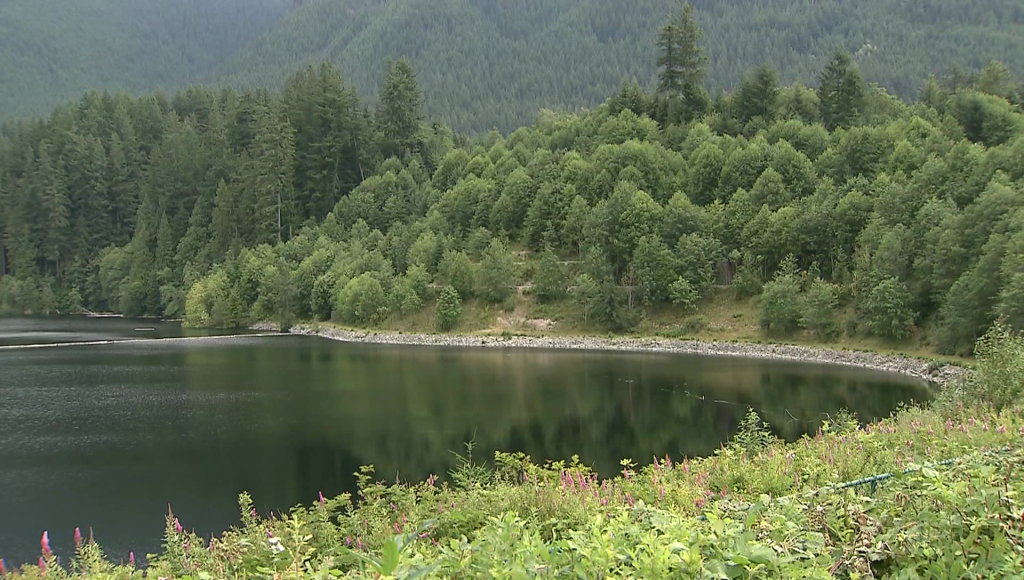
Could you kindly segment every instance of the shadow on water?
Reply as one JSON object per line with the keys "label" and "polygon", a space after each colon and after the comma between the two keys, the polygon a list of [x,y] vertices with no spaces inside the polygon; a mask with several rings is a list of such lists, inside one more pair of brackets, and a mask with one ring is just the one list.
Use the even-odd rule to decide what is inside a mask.
{"label": "shadow on water", "polygon": [[208,536],[237,522],[235,503],[239,491],[249,490],[264,512],[312,502],[320,489],[327,495],[354,490],[353,472],[362,464],[374,464],[381,479],[420,480],[446,471],[466,440],[476,439],[478,459],[488,459],[496,449],[525,452],[537,459],[568,459],[574,454],[606,476],[615,472],[621,457],[646,462],[653,456],[707,455],[731,436],[749,405],[760,410],[781,436],[792,440],[815,430],[824,414],[848,407],[865,420],[886,416],[902,402],[927,399],[930,391],[920,382],[904,377],[854,368],[775,361],[660,354],[353,345],[302,336],[136,343],[0,352],[0,556],[16,560],[35,559],[40,532],[48,528],[56,546],[68,554],[73,527],[91,528],[112,557],[158,550],[166,504],[171,503],[184,525]]}

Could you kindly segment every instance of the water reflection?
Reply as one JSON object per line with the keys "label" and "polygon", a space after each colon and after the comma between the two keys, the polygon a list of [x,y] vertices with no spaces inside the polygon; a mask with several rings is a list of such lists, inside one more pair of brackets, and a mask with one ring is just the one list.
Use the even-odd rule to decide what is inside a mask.
{"label": "water reflection", "polygon": [[781,436],[791,439],[814,430],[822,414],[850,407],[866,420],[886,415],[901,402],[928,397],[927,390],[913,380],[859,369],[769,361],[648,354],[349,345],[304,336],[122,344],[0,353],[0,556],[33,559],[41,531],[48,528],[56,545],[69,551],[73,527],[93,528],[112,555],[157,550],[162,516],[170,502],[185,524],[207,535],[236,522],[235,499],[240,490],[250,490],[261,507],[276,510],[315,499],[318,489],[330,494],[351,490],[358,466],[373,463],[382,477],[407,480],[445,473],[465,441],[476,440],[478,457],[485,460],[497,449],[523,451],[538,459],[568,459],[573,453],[605,475],[614,472],[622,457],[648,462],[653,455],[704,455],[731,436],[748,405],[762,410]]}

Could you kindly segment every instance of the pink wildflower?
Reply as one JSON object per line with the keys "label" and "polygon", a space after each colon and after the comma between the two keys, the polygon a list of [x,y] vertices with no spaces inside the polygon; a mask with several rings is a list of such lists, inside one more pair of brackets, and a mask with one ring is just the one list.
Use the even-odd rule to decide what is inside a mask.
{"label": "pink wildflower", "polygon": [[356,541],[357,549],[361,551],[362,551],[363,547],[360,539],[357,536]]}
{"label": "pink wildflower", "polygon": [[1005,434],[1007,430],[1005,426],[1001,425],[997,428],[997,432],[1001,434]]}
{"label": "pink wildflower", "polygon": [[1,558],[0,559],[0,575],[5,575],[7,574],[7,570],[5,561]]}
{"label": "pink wildflower", "polygon": [[49,541],[48,531],[44,531],[41,540],[41,546],[43,554],[48,557],[52,554]]}
{"label": "pink wildflower", "polygon": [[628,469],[627,468],[623,468],[623,472],[624,476],[627,481],[630,479],[630,473]]}
{"label": "pink wildflower", "polygon": [[397,521],[394,525],[395,532],[400,534],[402,532]]}
{"label": "pink wildflower", "polygon": [[429,487],[434,487],[434,486],[436,479],[435,477],[432,473],[428,478],[427,482]]}
{"label": "pink wildflower", "polygon": [[659,488],[659,499],[662,500],[664,499],[664,488],[665,487],[661,486]]}
{"label": "pink wildflower", "polygon": [[983,430],[984,432],[988,432],[989,431],[989,427],[987,423],[987,421],[986,421],[984,422],[983,423]]}
{"label": "pink wildflower", "polygon": [[352,539],[351,536],[347,536],[345,542],[346,540],[346,546],[348,546],[350,547],[352,543]]}
{"label": "pink wildflower", "polygon": [[688,461],[685,457],[684,460],[683,467],[684,473],[689,473],[690,469]]}
{"label": "pink wildflower", "polygon": [[46,564],[43,558],[43,557],[40,556],[38,561],[38,565],[40,569],[40,570],[45,572],[46,566]]}
{"label": "pink wildflower", "polygon": [[953,428],[953,424],[951,419],[947,419],[945,423],[945,428],[948,430]]}
{"label": "pink wildflower", "polygon": [[175,518],[174,521],[174,527],[175,531],[179,534],[183,532],[183,528],[177,518]]}
{"label": "pink wildflower", "polygon": [[131,566],[135,566],[136,562],[135,558],[134,553],[133,551],[130,551],[129,556],[129,565]]}
{"label": "pink wildflower", "polygon": [[630,507],[634,507],[634,501],[630,493],[628,491],[625,495],[627,501]]}
{"label": "pink wildflower", "polygon": [[82,542],[82,536],[79,528],[77,527],[75,528],[74,537],[74,542],[76,547],[80,546]]}
{"label": "pink wildflower", "polygon": [[324,506],[326,501],[322,491],[320,491],[319,493],[318,491],[319,497],[319,502],[321,506]]}

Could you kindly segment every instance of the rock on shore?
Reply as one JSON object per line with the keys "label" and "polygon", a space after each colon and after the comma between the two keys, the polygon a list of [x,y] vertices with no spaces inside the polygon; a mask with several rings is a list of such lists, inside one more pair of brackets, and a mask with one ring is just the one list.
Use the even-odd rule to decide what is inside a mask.
{"label": "rock on shore", "polygon": [[565,349],[671,353],[786,360],[844,365],[909,375],[940,386],[948,384],[963,376],[965,369],[949,364],[937,369],[926,361],[905,357],[868,352],[785,345],[642,338],[488,336],[381,333],[353,331],[323,326],[297,325],[290,330],[292,334],[311,335],[346,342],[359,343],[459,347]]}

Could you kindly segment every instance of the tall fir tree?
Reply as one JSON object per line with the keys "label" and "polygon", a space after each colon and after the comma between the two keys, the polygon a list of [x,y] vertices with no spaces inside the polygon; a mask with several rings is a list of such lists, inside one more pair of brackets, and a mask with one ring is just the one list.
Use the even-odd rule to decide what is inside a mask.
{"label": "tall fir tree", "polygon": [[384,81],[381,86],[375,117],[376,128],[380,135],[380,148],[385,157],[395,156],[404,157],[416,152],[420,145],[420,132],[424,117],[422,111],[423,97],[415,72],[410,62],[405,58],[387,62]]}
{"label": "tall fir tree", "polygon": [[659,93],[666,97],[663,105],[664,111],[659,114],[669,123],[696,118],[707,106],[708,100],[703,84],[707,63],[707,58],[702,47],[703,31],[696,21],[692,5],[687,2],[669,16],[669,20],[661,30],[658,37],[657,46],[660,52],[657,62],[659,69]]}
{"label": "tall fir tree", "polygon": [[865,92],[864,82],[859,69],[848,52],[838,49],[819,77],[820,86],[819,90],[820,116],[827,129],[832,130],[842,127],[849,127],[856,123],[861,115],[864,104]]}

